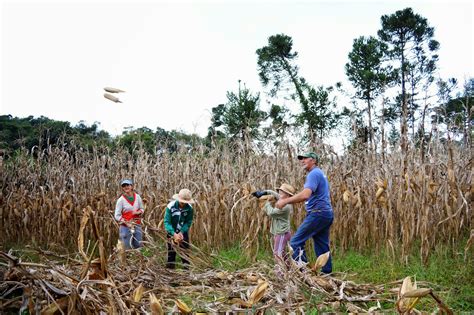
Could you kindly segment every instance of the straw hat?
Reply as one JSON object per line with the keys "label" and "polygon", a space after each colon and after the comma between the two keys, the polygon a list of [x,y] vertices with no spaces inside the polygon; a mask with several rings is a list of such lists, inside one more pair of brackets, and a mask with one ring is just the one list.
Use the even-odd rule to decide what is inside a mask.
{"label": "straw hat", "polygon": [[173,195],[173,197],[172,198],[181,202],[190,204],[195,203],[195,201],[192,197],[191,191],[187,189],[181,189],[178,194]]}
{"label": "straw hat", "polygon": [[292,196],[295,194],[295,188],[288,184],[284,183],[276,190],[278,191],[280,190]]}

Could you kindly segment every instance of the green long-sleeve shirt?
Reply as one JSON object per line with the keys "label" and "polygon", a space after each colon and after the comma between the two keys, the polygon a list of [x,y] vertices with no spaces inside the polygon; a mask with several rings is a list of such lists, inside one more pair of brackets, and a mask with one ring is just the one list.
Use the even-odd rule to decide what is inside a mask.
{"label": "green long-sleeve shirt", "polygon": [[[293,210],[293,206],[290,204],[285,205],[282,209],[274,208],[271,203],[267,201],[264,206],[264,211],[270,216],[271,220],[271,224],[270,231],[273,235],[282,234],[286,233],[286,232],[290,231],[290,214]],[[277,192],[270,190],[265,190],[272,195],[278,200],[280,195]]]}
{"label": "green long-sleeve shirt", "polygon": [[183,208],[179,208],[179,202],[176,200],[172,200],[167,206],[165,212],[164,223],[165,229],[168,233],[172,235],[177,232],[181,232],[184,233],[188,232],[193,220],[193,210],[192,205],[188,204]]}

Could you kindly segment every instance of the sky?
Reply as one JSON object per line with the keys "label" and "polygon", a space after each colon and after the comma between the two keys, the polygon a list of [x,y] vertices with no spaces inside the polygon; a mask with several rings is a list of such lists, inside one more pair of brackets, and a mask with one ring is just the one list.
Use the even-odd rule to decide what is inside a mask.
{"label": "sky", "polygon": [[[56,120],[69,121],[74,125],[81,121],[89,125],[98,121],[100,128],[114,135],[121,134],[124,127],[177,130],[204,136],[210,124],[211,108],[226,102],[226,91],[238,91],[238,79],[254,93],[261,92],[261,109],[269,109],[264,90],[258,78],[256,49],[267,45],[269,36],[282,33],[293,37],[293,49],[299,53],[297,62],[301,73],[311,84],[328,86],[340,81],[346,83],[344,68],[354,39],[360,36],[375,36],[380,27],[380,17],[408,7],[429,20],[429,24],[435,28],[435,39],[440,42],[440,78],[456,77],[461,82],[474,75],[473,26],[473,4],[469,1],[289,1],[138,1],[42,1],[2,0],[1,5],[1,53],[0,115],[47,117]],[[114,87],[127,91],[118,95],[124,103],[115,103],[103,98],[104,87]],[[294,113],[299,108],[287,103]]]}

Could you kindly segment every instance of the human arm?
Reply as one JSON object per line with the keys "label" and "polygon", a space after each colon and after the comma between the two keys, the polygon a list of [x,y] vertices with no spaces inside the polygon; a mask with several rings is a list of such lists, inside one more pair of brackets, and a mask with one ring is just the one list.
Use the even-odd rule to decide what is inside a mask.
{"label": "human arm", "polygon": [[273,207],[270,202],[266,202],[263,208],[267,214],[268,215],[271,217],[277,215],[285,213],[289,211],[289,208],[286,206],[281,208]]}
{"label": "human arm", "polygon": [[279,193],[272,190],[264,190],[264,192],[268,195],[270,195],[273,196],[277,201],[280,197]]}
{"label": "human arm", "polygon": [[122,207],[121,198],[119,198],[116,203],[115,211],[114,212],[114,217],[116,221],[121,221],[122,215]]}
{"label": "human arm", "polygon": [[311,196],[312,192],[313,191],[309,188],[304,188],[302,191],[290,197],[285,199],[281,199],[276,202],[275,207],[280,209],[284,207],[285,205],[290,204],[298,203],[304,201],[305,201]]}
{"label": "human arm", "polygon": [[136,216],[139,216],[143,214],[144,212],[144,206],[143,201],[140,195],[137,194],[136,197],[137,197],[137,201],[139,209],[133,211],[135,212],[132,213]]}
{"label": "human arm", "polygon": [[169,208],[167,207],[166,206],[164,220],[164,225],[165,229],[169,234],[174,235],[175,233],[175,231],[172,225],[171,220],[171,212]]}
{"label": "human arm", "polygon": [[184,233],[188,232],[189,229],[192,224],[193,218],[193,213],[194,211],[192,207],[190,205],[189,207],[188,214],[186,217],[182,227],[181,226],[180,232]]}

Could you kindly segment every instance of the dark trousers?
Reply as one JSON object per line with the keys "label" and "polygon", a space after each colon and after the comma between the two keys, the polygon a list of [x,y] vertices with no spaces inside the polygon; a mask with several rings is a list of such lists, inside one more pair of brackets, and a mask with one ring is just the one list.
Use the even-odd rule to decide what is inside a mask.
{"label": "dark trousers", "polygon": [[[307,257],[304,249],[306,241],[310,238],[312,238],[314,243],[314,249],[317,256],[318,256],[329,251],[329,243],[330,227],[333,221],[333,217],[327,217],[323,216],[319,213],[309,212],[306,217],[293,236],[290,241],[290,245],[293,249],[293,259],[297,261],[300,260],[307,262]],[[332,257],[330,256],[328,261],[322,269],[323,273],[332,273]]]}
{"label": "dark trousers", "polygon": [[[189,235],[186,231],[186,233],[183,233],[183,240],[179,245],[174,243],[173,242],[173,235],[172,235],[168,233],[167,236],[167,243],[168,255],[166,267],[174,269],[176,264],[176,256],[177,254],[174,248],[176,246],[178,246],[186,250],[190,248],[189,239]],[[189,263],[189,261],[182,257],[181,258],[182,262],[185,266],[186,268]]]}

